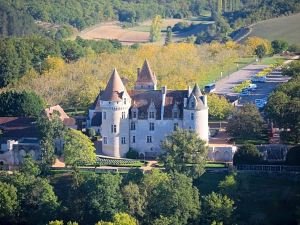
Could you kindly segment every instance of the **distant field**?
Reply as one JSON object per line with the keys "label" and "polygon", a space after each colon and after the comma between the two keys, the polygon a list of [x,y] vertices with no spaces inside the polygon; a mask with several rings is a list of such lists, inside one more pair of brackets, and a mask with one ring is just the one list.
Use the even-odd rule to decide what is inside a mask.
{"label": "distant field", "polygon": [[[141,23],[137,26],[129,28],[122,28],[120,23],[117,21],[102,23],[86,29],[80,32],[79,36],[85,39],[95,39],[93,40],[102,39],[117,39],[124,44],[130,45],[136,43],[145,43],[149,41],[149,33],[152,20],[148,20]],[[176,23],[185,21],[190,24],[202,24],[206,25],[212,22],[208,20],[209,16],[202,16],[198,18],[184,19],[163,19],[162,31],[165,31],[168,26],[174,26]],[[198,26],[191,31],[180,34],[180,36],[174,34],[174,41],[176,41],[180,38],[183,38],[188,36],[199,32],[199,28]],[[161,43],[163,43],[165,33],[162,32],[162,39]]]}
{"label": "distant field", "polygon": [[277,18],[264,21],[258,23],[252,27],[253,31],[251,32],[249,36],[256,36],[268,39],[271,41],[277,39],[288,41],[291,44],[300,44],[300,14],[295,14],[295,15]]}

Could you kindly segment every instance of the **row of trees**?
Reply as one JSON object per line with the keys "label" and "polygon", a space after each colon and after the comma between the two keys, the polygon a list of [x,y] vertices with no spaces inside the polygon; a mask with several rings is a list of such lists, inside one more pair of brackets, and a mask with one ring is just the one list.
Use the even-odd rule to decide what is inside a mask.
{"label": "row of trees", "polygon": [[[98,41],[89,41],[78,38],[74,41],[62,41],[56,42],[50,39],[36,36],[29,36],[25,38],[12,38],[0,39],[0,88],[16,82],[25,74],[29,72],[33,69],[39,73],[41,73],[53,64],[58,64],[61,57],[67,62],[75,61],[86,55],[93,55],[105,52],[113,52],[122,47],[122,45],[117,41],[104,40]],[[49,63],[49,57],[51,58]]]}

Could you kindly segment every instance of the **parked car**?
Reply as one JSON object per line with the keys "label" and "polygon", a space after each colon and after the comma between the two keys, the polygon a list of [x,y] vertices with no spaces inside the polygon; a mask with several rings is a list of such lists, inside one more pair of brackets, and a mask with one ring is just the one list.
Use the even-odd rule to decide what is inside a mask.
{"label": "parked car", "polygon": [[263,98],[265,99],[255,99],[255,104],[259,109],[263,108],[266,104],[267,103],[267,99]]}

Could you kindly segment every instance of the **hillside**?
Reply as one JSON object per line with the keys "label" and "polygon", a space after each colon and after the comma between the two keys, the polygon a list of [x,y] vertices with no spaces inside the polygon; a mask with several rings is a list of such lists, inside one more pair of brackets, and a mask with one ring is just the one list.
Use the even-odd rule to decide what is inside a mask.
{"label": "hillside", "polygon": [[268,39],[271,41],[277,39],[288,41],[291,44],[299,44],[300,42],[300,14],[295,14],[295,15],[284,17],[277,18],[264,21],[260,22],[256,24],[252,27],[252,30],[249,36],[256,36]]}

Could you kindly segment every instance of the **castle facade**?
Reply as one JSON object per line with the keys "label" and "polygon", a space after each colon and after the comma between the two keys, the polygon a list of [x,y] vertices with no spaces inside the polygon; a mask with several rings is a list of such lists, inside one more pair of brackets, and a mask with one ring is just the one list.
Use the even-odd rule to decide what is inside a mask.
{"label": "castle facade", "polygon": [[105,89],[106,90],[100,92],[94,103],[90,108],[87,123],[88,127],[94,128],[102,137],[102,154],[114,157],[124,157],[129,150],[131,148],[139,152],[140,157],[155,157],[161,153],[160,143],[168,135],[178,128],[194,130],[200,138],[208,142],[208,135],[209,131],[208,124],[208,112],[207,97],[201,93],[201,91],[196,83],[193,89],[183,90],[168,90],[166,86],[162,87],[161,90],[157,90],[157,81],[156,76],[152,71],[146,59],[141,69],[138,69],[137,79],[134,90],[127,91],[116,69],[114,69]]}

